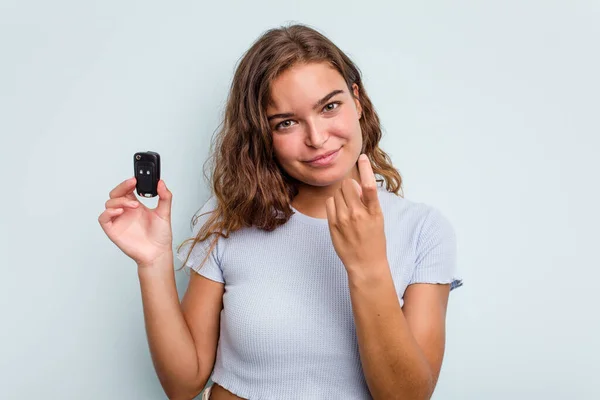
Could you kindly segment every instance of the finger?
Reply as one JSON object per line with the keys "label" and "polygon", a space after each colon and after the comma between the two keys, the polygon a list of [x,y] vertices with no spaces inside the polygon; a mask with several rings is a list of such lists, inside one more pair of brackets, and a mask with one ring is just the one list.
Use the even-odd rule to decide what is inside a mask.
{"label": "finger", "polygon": [[169,219],[171,215],[172,194],[167,188],[165,183],[162,179],[158,182],[157,191],[159,198],[158,204],[156,210],[157,214],[161,217],[165,219]]}
{"label": "finger", "polygon": [[136,200],[136,198],[132,191],[135,189],[136,183],[136,179],[137,178],[133,177],[129,179],[122,182],[118,185],[112,190],[109,192],[109,198],[126,197],[132,200]]}
{"label": "finger", "polygon": [[105,225],[111,222],[117,216],[121,214],[125,210],[122,208],[109,208],[99,215],[98,220],[101,225]]}
{"label": "finger", "polygon": [[335,210],[336,216],[336,222],[343,220],[347,217],[348,213],[348,209],[347,207],[341,190],[337,189],[333,197],[334,199]]}
{"label": "finger", "polygon": [[375,176],[373,172],[371,164],[368,158],[365,154],[361,154],[358,162],[359,172],[361,179],[361,184],[363,196],[362,196],[364,204],[371,210],[376,210],[379,206],[379,202],[377,192],[377,186]]}
{"label": "finger", "polygon": [[352,179],[352,181],[356,189],[361,200],[362,200],[362,188],[359,182],[358,182],[354,179]]}
{"label": "finger", "polygon": [[120,197],[118,198],[110,199],[106,201],[105,206],[105,208],[118,208],[125,207],[134,208],[139,206],[140,202],[136,199],[137,200],[132,200],[126,197]]}
{"label": "finger", "polygon": [[336,222],[336,212],[334,199],[333,197],[329,197],[326,201],[326,210],[328,222],[331,228]]}
{"label": "finger", "polygon": [[360,198],[359,191],[355,188],[360,185],[353,179],[345,179],[342,183],[342,187],[341,187],[344,199],[346,204],[349,209],[356,209],[365,208]]}

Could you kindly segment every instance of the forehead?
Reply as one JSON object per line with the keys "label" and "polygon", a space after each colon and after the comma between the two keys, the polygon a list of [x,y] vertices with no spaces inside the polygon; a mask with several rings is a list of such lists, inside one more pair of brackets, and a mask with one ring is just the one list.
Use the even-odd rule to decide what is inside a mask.
{"label": "forehead", "polygon": [[271,84],[269,110],[278,110],[283,108],[300,107],[311,107],[318,100],[332,91],[338,89],[345,89],[346,85],[342,75],[333,67],[327,63],[312,63],[308,64],[298,64],[285,71],[274,80]]}

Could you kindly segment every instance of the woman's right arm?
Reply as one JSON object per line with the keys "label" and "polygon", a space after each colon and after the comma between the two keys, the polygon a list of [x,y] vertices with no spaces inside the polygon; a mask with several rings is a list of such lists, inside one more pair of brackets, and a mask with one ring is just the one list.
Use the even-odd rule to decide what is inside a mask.
{"label": "woman's right arm", "polygon": [[141,288],[146,330],[151,354],[155,369],[163,388],[170,399],[192,399],[200,393],[208,381],[214,365],[218,340],[220,315],[224,285],[206,278],[192,271],[188,288],[180,305],[176,288],[173,267],[173,255],[156,260],[150,269],[140,265],[138,272]]}
{"label": "woman's right arm", "polygon": [[175,280],[171,225],[171,211],[172,195],[161,179],[158,185],[159,205],[151,210],[139,202],[133,193],[135,178],[120,183],[111,191],[103,213],[98,218],[100,225],[107,235],[120,249],[137,263],[142,297],[145,324],[152,360],[162,387],[170,399],[191,399],[201,391],[208,380],[214,364],[219,333],[219,323],[224,284],[210,280],[193,272],[184,298],[180,305]]}

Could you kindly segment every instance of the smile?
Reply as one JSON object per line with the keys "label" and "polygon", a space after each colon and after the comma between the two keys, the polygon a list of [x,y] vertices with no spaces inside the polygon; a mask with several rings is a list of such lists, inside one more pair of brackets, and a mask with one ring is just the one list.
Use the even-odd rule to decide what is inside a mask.
{"label": "smile", "polygon": [[304,162],[312,166],[326,166],[331,164],[337,158],[340,149],[337,149],[337,150],[325,156],[312,161],[308,161]]}

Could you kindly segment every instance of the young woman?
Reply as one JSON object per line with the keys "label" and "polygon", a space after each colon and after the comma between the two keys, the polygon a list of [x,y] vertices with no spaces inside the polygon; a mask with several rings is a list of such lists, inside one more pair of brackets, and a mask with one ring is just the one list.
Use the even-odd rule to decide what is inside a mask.
{"label": "young woman", "polygon": [[456,274],[456,240],[452,224],[434,207],[402,198],[402,178],[380,146],[381,130],[379,119],[361,81],[360,71],[342,51],[316,30],[300,24],[267,31],[247,51],[235,71],[222,126],[213,152],[212,195],[202,209],[193,229],[194,235],[176,250],[184,265],[193,270],[186,293],[179,304],[174,276],[171,218],[172,195],[161,179],[158,188],[159,199],[157,209],[148,209],[134,196],[135,177],[115,186],[98,221],[111,240],[138,264],[146,329],[153,362],[163,388],[171,399],[189,399],[199,394],[210,378],[214,382],[202,395],[212,400],[241,399],[428,399],[436,386],[445,348],[445,317],[450,290],[463,284]]}

